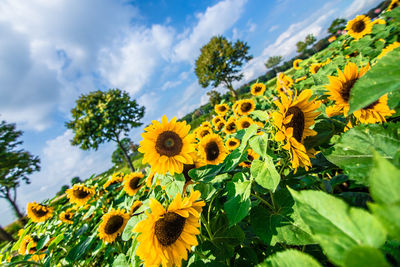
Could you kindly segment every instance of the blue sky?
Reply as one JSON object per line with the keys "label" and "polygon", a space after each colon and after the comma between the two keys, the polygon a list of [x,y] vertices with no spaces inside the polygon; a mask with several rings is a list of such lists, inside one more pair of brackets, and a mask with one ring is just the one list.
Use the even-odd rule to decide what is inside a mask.
{"label": "blue sky", "polygon": [[[200,87],[194,74],[194,63],[199,54],[199,50],[213,35],[222,34],[231,40],[241,39],[248,43],[254,59],[243,66],[244,82],[249,81],[266,72],[263,64],[269,56],[280,55],[287,59],[295,55],[295,43],[311,33],[320,38],[326,36],[326,30],[333,18],[342,17],[349,19],[375,6],[381,0],[202,0],[148,1],[96,0],[3,0],[0,5],[0,119],[17,124],[17,128],[24,131],[22,147],[41,158],[41,171],[30,176],[32,184],[21,186],[18,190],[18,202],[24,209],[27,202],[40,201],[53,196],[63,184],[68,184],[73,176],[85,178],[94,173],[99,173],[111,166],[111,154],[116,144],[105,144],[97,151],[83,151],[69,144],[72,134],[63,124],[70,119],[70,111],[79,95],[98,89],[119,88],[125,90],[142,105],[146,106],[146,114],[143,120],[144,125],[166,113],[168,118],[175,116],[181,117],[207,101],[206,90]],[[4,226],[14,219],[6,201],[0,200],[0,224]],[[132,139],[139,143],[142,129],[136,128],[129,133]]]}

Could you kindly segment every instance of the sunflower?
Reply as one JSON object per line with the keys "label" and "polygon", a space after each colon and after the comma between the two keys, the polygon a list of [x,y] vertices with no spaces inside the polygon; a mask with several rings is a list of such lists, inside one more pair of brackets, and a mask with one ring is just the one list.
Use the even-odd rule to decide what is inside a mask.
{"label": "sunflower", "polygon": [[329,44],[330,43],[334,42],[337,38],[335,35],[333,36],[331,36],[328,40]]}
{"label": "sunflower", "polygon": [[298,65],[304,60],[298,59],[297,59],[293,61],[293,67],[295,70],[299,70],[302,68]]}
{"label": "sunflower", "polygon": [[87,187],[84,185],[79,185],[75,184],[71,189],[67,189],[66,192],[70,202],[74,203],[78,206],[82,206],[86,204],[94,195],[96,190],[92,187]]}
{"label": "sunflower", "polygon": [[250,149],[248,149],[247,152],[247,159],[243,162],[242,162],[238,165],[245,168],[250,168],[253,161],[254,160],[259,158],[260,156],[254,150]]}
{"label": "sunflower", "polygon": [[227,152],[225,147],[223,141],[219,135],[215,134],[211,134],[202,139],[199,144],[198,148],[201,159],[203,160],[205,164],[218,165],[216,164],[222,163],[227,155]]}
{"label": "sunflower", "polygon": [[196,129],[196,137],[200,140],[205,137],[205,136],[213,133],[212,129],[208,127],[206,127],[200,126],[200,127]]}
{"label": "sunflower", "polygon": [[220,121],[220,123],[219,121],[217,125],[215,125],[216,132],[217,130],[218,132],[222,130],[225,126],[225,122],[224,121]]}
{"label": "sunflower", "polygon": [[35,202],[31,202],[27,204],[27,215],[32,221],[37,223],[46,221],[48,219],[52,217],[53,209],[53,208],[48,206],[39,204]]}
{"label": "sunflower", "polygon": [[130,217],[128,213],[126,213],[124,209],[115,209],[117,210],[112,210],[102,216],[102,221],[98,229],[99,234],[99,238],[106,242],[110,243],[114,242],[118,235],[120,235],[123,231]]}
{"label": "sunflower", "polygon": [[296,83],[297,83],[306,79],[307,77],[308,76],[303,76],[301,77],[296,79],[295,82]]}
{"label": "sunflower", "polygon": [[238,130],[245,129],[249,127],[253,124],[254,124],[254,120],[249,117],[243,116],[245,117],[241,117],[237,122],[238,128]]}
{"label": "sunflower", "polygon": [[74,215],[71,211],[67,210],[68,211],[62,212],[60,213],[59,218],[62,222],[69,224],[73,224],[74,220],[73,222],[73,215]]}
{"label": "sunflower", "polygon": [[137,224],[133,231],[141,234],[138,236],[139,245],[135,253],[144,261],[144,266],[158,266],[162,263],[162,266],[181,266],[182,259],[187,260],[187,251],[190,251],[192,246],[196,246],[198,243],[196,237],[200,232],[200,225],[199,220],[202,207],[206,204],[202,201],[198,201],[201,195],[199,191],[192,191],[188,197],[182,197],[179,192],[166,210],[156,199],[150,199],[150,205],[151,213],[145,212],[147,218]]}
{"label": "sunflower", "polygon": [[400,0],[392,0],[387,9],[389,11],[390,11],[395,8],[400,6]]}
{"label": "sunflower", "polygon": [[204,121],[203,123],[202,121],[201,127],[206,128],[206,127],[211,128],[212,126],[210,122],[206,121]]}
{"label": "sunflower", "polygon": [[385,47],[378,56],[377,58],[379,59],[386,55],[388,53],[399,47],[400,47],[400,42],[395,42]]}
{"label": "sunflower", "polygon": [[324,64],[318,63],[313,63],[310,67],[310,69],[309,69],[312,74],[316,74],[323,65]]}
{"label": "sunflower", "polygon": [[[23,239],[21,241],[18,251],[20,255],[24,255],[28,252],[28,254],[32,254],[30,253],[32,249],[36,247],[36,243],[30,235],[25,235]],[[27,250],[28,244],[31,243],[30,250],[28,251]]]}
{"label": "sunflower", "polygon": [[230,151],[231,149],[231,151],[235,149],[240,145],[241,141],[239,139],[233,137],[229,138],[225,143],[225,145]]}
{"label": "sunflower", "polygon": [[142,201],[136,200],[132,205],[130,209],[130,215],[132,215],[144,204],[141,202]]}
{"label": "sunflower", "polygon": [[279,73],[277,77],[276,84],[276,90],[281,93],[285,93],[287,90],[293,86],[293,82],[294,83],[292,78],[288,76],[283,73]]}
{"label": "sunflower", "polygon": [[227,134],[232,134],[236,132],[237,130],[237,122],[236,118],[232,117],[230,117],[226,123],[225,126],[224,132]]}
{"label": "sunflower", "polygon": [[346,28],[348,34],[352,37],[357,40],[372,32],[372,25],[371,21],[369,17],[364,15],[360,15],[358,16],[352,20],[348,21]]}
{"label": "sunflower", "polygon": [[274,102],[280,110],[273,113],[274,126],[278,129],[275,137],[275,141],[287,143],[282,147],[287,150],[288,150],[291,156],[291,162],[292,166],[296,171],[299,166],[304,167],[308,170],[308,168],[311,164],[308,154],[303,144],[304,140],[307,136],[313,136],[317,134],[314,130],[309,128],[315,123],[314,118],[320,114],[314,111],[320,106],[320,102],[314,100],[308,101],[312,95],[312,89],[303,90],[297,97],[297,92],[294,96],[288,97],[282,94],[281,99]]}
{"label": "sunflower", "polygon": [[132,173],[125,175],[124,180],[124,191],[130,196],[134,196],[138,190],[142,187],[141,181],[144,177],[143,173],[135,172],[133,173]]}
{"label": "sunflower", "polygon": [[217,106],[216,104],[214,108],[216,113],[221,116],[225,116],[225,115],[229,110],[229,106],[226,104],[218,104]]}
{"label": "sunflower", "polygon": [[215,116],[212,120],[212,123],[215,127],[220,121],[225,122],[225,119],[222,117],[218,115],[219,116]]}
{"label": "sunflower", "polygon": [[[335,101],[335,109],[329,109],[329,113],[337,115],[340,112],[347,116],[349,109],[349,101],[352,89],[357,80],[365,74],[370,68],[369,64],[359,69],[355,63],[348,63],[345,67],[343,72],[338,69],[338,77],[334,76],[328,76],[330,84],[326,85],[328,91],[329,99]],[[385,117],[390,116],[395,112],[387,107],[387,96],[386,94],[373,103],[353,113],[357,120],[363,123],[371,123],[384,122],[386,121]]]}
{"label": "sunflower", "polygon": [[103,185],[104,190],[105,189],[114,184],[121,183],[122,183],[124,175],[122,172],[116,172],[118,173],[114,173],[110,179]]}
{"label": "sunflower", "polygon": [[143,163],[149,163],[153,172],[157,173],[164,174],[168,171],[172,175],[175,173],[181,173],[183,170],[183,164],[191,164],[193,161],[189,154],[195,150],[193,142],[193,136],[188,134],[190,129],[190,125],[187,125],[185,121],[181,122],[177,122],[175,116],[169,123],[165,114],[162,118],[162,123],[153,120],[152,126],[145,129],[146,132],[142,134],[143,139],[140,143],[139,152],[144,153]]}
{"label": "sunflower", "polygon": [[377,24],[381,24],[382,25],[386,24],[386,21],[383,19],[376,19],[373,21],[372,22],[373,25]]}
{"label": "sunflower", "polygon": [[245,99],[238,101],[237,112],[239,115],[243,115],[244,116],[248,115],[253,111],[255,110],[255,104],[253,100],[251,99]]}
{"label": "sunflower", "polygon": [[266,88],[265,84],[261,83],[254,83],[251,87],[251,94],[255,96],[259,96],[263,95],[266,89]]}

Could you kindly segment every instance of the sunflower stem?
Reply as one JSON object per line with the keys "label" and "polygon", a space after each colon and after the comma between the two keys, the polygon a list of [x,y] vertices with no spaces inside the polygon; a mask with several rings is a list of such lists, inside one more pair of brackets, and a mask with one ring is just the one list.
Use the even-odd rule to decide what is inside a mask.
{"label": "sunflower stem", "polygon": [[268,206],[270,209],[274,211],[274,207],[267,201],[256,194],[252,193],[250,194],[255,197],[259,200],[264,204]]}
{"label": "sunflower stem", "polygon": [[206,221],[203,215],[201,213],[201,220],[206,229],[207,232],[210,238],[210,241],[214,240],[213,239],[213,235],[210,229],[209,230],[209,225]]}

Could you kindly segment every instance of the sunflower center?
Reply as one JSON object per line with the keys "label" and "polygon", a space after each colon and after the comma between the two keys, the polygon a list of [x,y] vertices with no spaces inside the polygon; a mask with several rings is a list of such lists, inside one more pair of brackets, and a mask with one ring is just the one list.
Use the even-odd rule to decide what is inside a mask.
{"label": "sunflower center", "polygon": [[246,121],[242,123],[242,128],[248,128],[250,125],[251,124],[247,121]]}
{"label": "sunflower center", "polygon": [[188,176],[188,172],[192,169],[196,167],[195,166],[194,164],[184,164],[183,168],[183,172],[182,172],[185,178],[185,182],[187,182],[191,181],[191,179],[189,175]]}
{"label": "sunflower center", "polygon": [[45,216],[48,212],[47,210],[40,208],[34,209],[36,208],[32,208],[32,212],[38,217],[41,217]]}
{"label": "sunflower center", "polygon": [[226,107],[224,106],[220,106],[219,109],[220,112],[222,112],[226,111]]}
{"label": "sunflower center", "polygon": [[134,178],[132,178],[129,183],[129,187],[132,189],[136,189],[139,188],[139,184],[140,178],[136,177]]}
{"label": "sunflower center", "polygon": [[342,84],[342,89],[340,90],[340,94],[342,98],[345,102],[348,102],[350,97],[350,93],[353,87],[357,80],[358,79],[351,79]]}
{"label": "sunflower center", "polygon": [[226,127],[228,131],[232,131],[236,129],[236,126],[234,122],[230,122],[232,123],[229,123]]}
{"label": "sunflower center", "polygon": [[170,157],[180,154],[183,144],[181,137],[179,135],[172,131],[165,131],[158,136],[155,147],[157,152],[161,155],[164,155]]}
{"label": "sunflower center", "polygon": [[248,161],[252,162],[254,159],[254,157],[252,155],[248,155],[247,157]]}
{"label": "sunflower center", "polygon": [[73,190],[73,194],[76,198],[81,199],[87,198],[86,197],[90,194],[85,190],[80,188],[76,188],[78,189]]}
{"label": "sunflower center", "polygon": [[174,243],[179,237],[183,231],[186,219],[178,214],[171,212],[167,212],[164,217],[155,222],[155,234],[160,244],[164,246],[168,246]]}
{"label": "sunflower center", "polygon": [[209,131],[207,130],[203,130],[200,134],[201,137],[203,137],[209,134]]}
{"label": "sunflower center", "polygon": [[208,143],[205,148],[206,153],[206,157],[208,161],[212,161],[218,158],[220,152],[219,149],[218,144],[216,142],[212,141],[213,142]]}
{"label": "sunflower center", "polygon": [[66,213],[64,217],[66,220],[71,220],[71,215],[68,213]]}
{"label": "sunflower center", "polygon": [[260,87],[262,86],[256,86],[254,89],[254,90],[256,93],[260,92],[262,88]]}
{"label": "sunflower center", "polygon": [[363,31],[366,27],[366,25],[364,21],[362,20],[355,22],[352,26],[352,30],[357,33],[359,33]]}
{"label": "sunflower center", "polygon": [[217,130],[219,131],[220,130],[224,127],[224,123],[220,122],[222,123],[219,123],[217,126]]}
{"label": "sunflower center", "polygon": [[241,107],[241,111],[244,112],[248,112],[250,111],[252,107],[251,103],[246,102],[242,104]]}
{"label": "sunflower center", "polygon": [[123,224],[124,222],[124,218],[119,215],[115,215],[110,218],[109,219],[106,224],[104,230],[105,233],[109,235],[113,234],[119,230]]}
{"label": "sunflower center", "polygon": [[372,109],[379,103],[379,100],[378,100],[374,102],[363,108],[362,107],[363,110]]}
{"label": "sunflower center", "polygon": [[230,141],[229,144],[229,146],[233,146],[232,147],[236,145],[236,142],[234,141]]}
{"label": "sunflower center", "polygon": [[303,133],[304,131],[305,121],[304,114],[301,110],[301,109],[295,106],[289,108],[285,116],[289,116],[293,114],[293,116],[291,120],[288,124],[285,124],[285,127],[288,128],[292,127],[293,129],[293,137],[299,142],[301,142]]}

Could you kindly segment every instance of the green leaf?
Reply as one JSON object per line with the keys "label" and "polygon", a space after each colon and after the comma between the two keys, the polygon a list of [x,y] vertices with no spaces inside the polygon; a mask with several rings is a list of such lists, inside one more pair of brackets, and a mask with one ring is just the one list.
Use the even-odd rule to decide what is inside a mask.
{"label": "green leaf", "polygon": [[115,259],[112,265],[114,267],[128,267],[130,266],[126,259],[126,258],[125,254],[122,254],[122,253],[118,255]]}
{"label": "green leaf", "polygon": [[255,160],[253,161],[251,167],[250,171],[252,176],[259,185],[274,192],[279,184],[280,180],[280,176],[275,167],[272,158],[268,156],[266,156],[264,160],[265,161]]}
{"label": "green leaf", "polygon": [[245,156],[245,151],[237,149],[236,149],[230,153],[225,159],[224,161],[225,167],[223,171],[226,172],[228,172],[234,169],[241,161],[246,160],[244,159],[248,156]]}
{"label": "green leaf", "polygon": [[373,149],[385,158],[392,160],[400,149],[400,137],[399,128],[400,124],[389,123],[384,126],[379,124],[359,125],[343,134],[335,145],[329,149],[322,150],[324,155],[329,161],[343,169],[350,179],[354,180],[358,183],[368,185],[369,183],[368,178],[370,170],[372,167]]}
{"label": "green leaf", "polygon": [[308,254],[292,249],[289,249],[282,252],[279,252],[269,257],[262,263],[256,266],[263,267],[306,267],[304,266],[311,267],[321,267],[322,265]]}
{"label": "green leaf", "polygon": [[234,225],[239,222],[245,217],[246,217],[250,210],[251,203],[250,198],[251,186],[251,182],[246,180],[246,181],[231,182],[227,183],[228,201],[224,203],[224,209],[229,220],[229,224],[230,226]]}
{"label": "green leaf", "polygon": [[133,230],[137,223],[144,219],[145,217],[144,213],[139,215],[131,217],[127,223],[121,236],[123,241],[129,241],[134,233]]}
{"label": "green leaf", "polygon": [[382,204],[368,203],[368,206],[371,210],[374,215],[381,223],[385,228],[387,231],[389,236],[397,240],[398,241],[400,241],[400,203],[386,204]]}
{"label": "green leaf", "polygon": [[87,237],[83,237],[79,243],[74,247],[70,250],[66,257],[67,262],[74,262],[82,258],[90,249],[97,237],[97,231],[95,231],[91,236]]}
{"label": "green leaf", "polygon": [[262,121],[267,121],[269,118],[268,111],[258,110],[256,110],[254,111],[250,114],[254,116],[258,119]]}
{"label": "green leaf", "polygon": [[268,245],[274,246],[277,243],[283,243],[289,245],[302,245],[315,244],[315,242],[312,238],[310,229],[301,218],[297,207],[292,197],[286,188],[278,191],[274,194],[274,202],[277,207],[276,211],[269,210],[260,205],[252,208],[251,210],[250,221],[251,228],[256,235]]}
{"label": "green leaf", "polygon": [[349,113],[353,113],[355,111],[365,107],[379,99],[384,94],[400,89],[400,64],[398,64],[400,56],[400,49],[395,49],[394,51],[390,52],[379,60],[365,75],[358,79],[351,91],[350,100],[350,108]]}
{"label": "green leaf", "polygon": [[268,143],[268,134],[264,134],[262,135],[257,135],[250,139],[249,144],[252,149],[258,154],[262,157],[264,157],[267,155]]}
{"label": "green leaf", "polygon": [[370,191],[371,195],[376,202],[381,203],[389,204],[394,203],[400,201],[400,170],[398,169],[392,164],[387,160],[383,158],[376,152],[374,152],[373,165],[372,169],[370,173]]}
{"label": "green leaf", "polygon": [[243,150],[247,145],[248,140],[257,133],[258,126],[256,124],[252,124],[251,126],[246,129],[245,128],[245,133],[242,139],[241,138],[241,143],[239,147],[239,150]]}
{"label": "green leaf", "polygon": [[371,267],[390,267],[383,254],[379,249],[373,247],[363,246],[356,246],[347,252],[345,256],[344,267],[364,267],[366,266]]}
{"label": "green leaf", "polygon": [[217,175],[218,175],[223,168],[223,164],[218,164],[220,165],[208,165],[198,168],[189,170],[189,176],[195,181],[199,181],[208,182],[212,180]]}
{"label": "green leaf", "polygon": [[38,251],[39,251],[47,244],[50,239],[50,236],[48,235],[46,235],[40,239],[37,244],[36,249]]}
{"label": "green leaf", "polygon": [[52,242],[51,241],[48,247],[49,251],[51,251],[51,249],[59,244],[64,238],[64,234],[63,233],[59,234]]}
{"label": "green leaf", "polygon": [[185,182],[185,179],[183,174],[177,174],[173,176],[168,174],[166,174],[160,179],[161,181],[161,185],[165,186],[165,190],[168,195],[170,196],[174,196],[179,193],[182,193]]}
{"label": "green leaf", "polygon": [[315,191],[309,190],[299,192],[289,189],[296,202],[303,220],[307,223],[311,230],[314,238],[321,246],[331,261],[338,265],[343,265],[345,260],[344,255],[353,248],[359,245],[365,245],[373,247],[380,247],[386,240],[386,232],[377,219],[363,209],[351,207],[342,200],[320,191]]}

